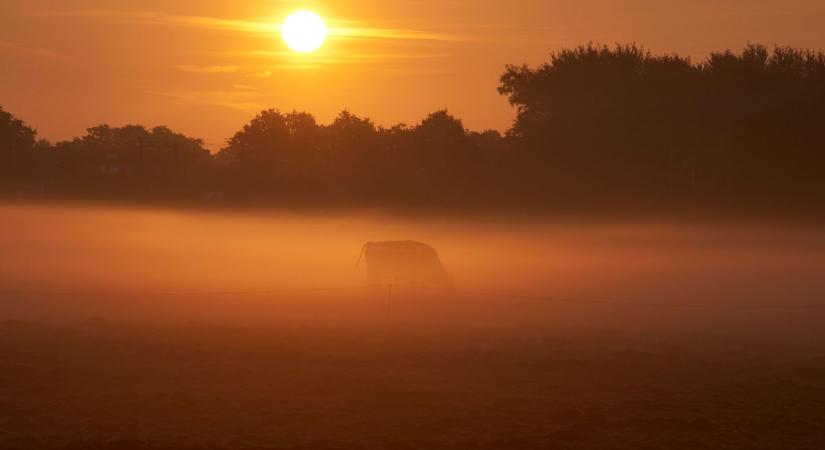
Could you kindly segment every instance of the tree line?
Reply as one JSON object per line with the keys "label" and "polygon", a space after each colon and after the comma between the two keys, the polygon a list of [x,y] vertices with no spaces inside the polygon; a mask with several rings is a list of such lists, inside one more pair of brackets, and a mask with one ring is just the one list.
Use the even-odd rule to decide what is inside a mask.
{"label": "tree line", "polygon": [[605,46],[589,44],[551,54],[548,62],[539,66],[506,66],[498,90],[516,108],[516,119],[504,135],[496,131],[472,132],[446,110],[436,111],[414,125],[377,126],[370,120],[343,110],[330,124],[319,124],[309,112],[263,110],[212,155],[202,141],[159,127],[101,125],[87,130],[86,135],[56,144],[37,139],[36,131],[0,107],[0,189],[9,195],[67,196],[80,198],[145,199],[285,206],[340,206],[598,213],[699,210],[818,213],[825,204],[825,52],[750,44],[740,52],[715,52],[699,64],[675,54],[655,55],[636,45]]}

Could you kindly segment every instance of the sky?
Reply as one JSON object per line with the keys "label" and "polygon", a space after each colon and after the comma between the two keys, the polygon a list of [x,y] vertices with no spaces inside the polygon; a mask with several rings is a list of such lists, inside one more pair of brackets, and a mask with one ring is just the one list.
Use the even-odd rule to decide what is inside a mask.
{"label": "sky", "polygon": [[[825,49],[825,0],[394,0],[174,0],[3,0],[0,6],[0,105],[35,127],[41,137],[54,141],[71,138],[98,124],[164,126],[202,140],[214,151],[263,108],[311,111],[321,123],[328,123],[343,109],[373,119],[378,125],[414,124],[435,110],[446,108],[473,130],[507,129],[515,112],[496,91],[499,77],[507,64],[538,64],[547,60],[550,52],[588,42],[609,44],[635,42],[654,52],[680,53],[700,62],[710,51],[728,48],[741,49],[747,42]],[[307,8],[321,14],[330,28],[330,35],[321,50],[307,55],[290,52],[281,39],[277,26],[290,12]]]}

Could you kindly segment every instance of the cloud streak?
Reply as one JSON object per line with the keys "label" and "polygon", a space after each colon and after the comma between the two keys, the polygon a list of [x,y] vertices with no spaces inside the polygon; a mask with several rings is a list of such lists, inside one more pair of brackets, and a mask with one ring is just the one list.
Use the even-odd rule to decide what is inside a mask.
{"label": "cloud streak", "polygon": [[272,23],[244,20],[224,19],[212,17],[198,16],[174,15],[154,12],[134,11],[91,10],[85,11],[43,11],[36,13],[37,15],[69,18],[92,19],[111,19],[148,25],[183,26],[202,28],[219,31],[230,31],[255,33],[270,32],[277,30],[276,25]]}
{"label": "cloud streak", "polygon": [[253,73],[247,75],[247,77],[252,78],[270,78],[272,74],[272,71],[268,70],[263,70],[265,71],[261,71]]}
{"label": "cloud streak", "polygon": [[[173,15],[155,12],[137,11],[124,11],[93,10],[89,11],[44,11],[36,14],[48,16],[97,19],[115,19],[150,25],[178,26],[199,28],[216,31],[228,31],[255,34],[271,34],[280,30],[280,24],[273,22],[231,19],[201,16]],[[381,39],[431,41],[461,41],[466,39],[447,34],[428,31],[398,28],[371,27],[358,22],[342,20],[330,20],[329,36],[345,39]]]}
{"label": "cloud streak", "polygon": [[236,110],[247,111],[258,111],[264,109],[267,104],[261,99],[259,94],[255,89],[243,88],[239,86],[233,86],[236,90],[214,90],[192,91],[146,91],[148,93],[174,99],[198,104],[207,105],[219,106]]}
{"label": "cloud streak", "polygon": [[348,26],[334,26],[329,28],[329,35],[335,37],[350,39],[380,39],[403,40],[436,41],[451,41],[455,42],[464,41],[467,39],[446,34],[408,29],[392,28],[383,28],[363,26],[357,24],[353,24]]}
{"label": "cloud streak", "polygon": [[[410,52],[402,53],[390,53],[386,52],[378,53],[348,52],[342,52],[342,54],[336,55],[335,60],[344,60],[349,62],[356,61],[364,61],[396,59],[426,59],[445,58],[451,56],[446,53],[414,53]],[[240,56],[268,59],[274,58],[291,57],[295,56],[295,52],[285,51],[259,50],[250,50],[246,51],[226,52],[218,53],[223,55]],[[311,55],[303,55],[302,59],[317,61],[326,59],[321,56]]]}
{"label": "cloud streak", "polygon": [[182,64],[174,67],[185,72],[199,74],[215,74],[234,73],[238,71],[240,67],[235,65],[220,66],[216,65],[206,66],[201,66]]}

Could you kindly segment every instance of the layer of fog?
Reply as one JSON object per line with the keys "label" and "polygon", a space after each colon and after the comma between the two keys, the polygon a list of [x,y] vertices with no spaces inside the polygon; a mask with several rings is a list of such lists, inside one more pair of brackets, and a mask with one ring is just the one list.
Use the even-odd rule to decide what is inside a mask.
{"label": "layer of fog", "polygon": [[[470,324],[490,326],[588,326],[716,328],[815,330],[825,312],[818,307],[825,293],[825,233],[813,228],[761,225],[607,224],[494,220],[441,220],[430,218],[398,218],[367,214],[299,214],[177,211],[128,208],[28,206],[10,205],[0,208],[0,319],[83,320],[93,317],[129,321],[286,322],[300,327],[332,323],[430,327]],[[390,296],[388,288],[366,288],[362,269],[353,270],[362,244],[368,240],[414,239],[434,245],[454,279],[456,292],[427,291],[395,286]],[[318,288],[331,290],[290,292]]]}

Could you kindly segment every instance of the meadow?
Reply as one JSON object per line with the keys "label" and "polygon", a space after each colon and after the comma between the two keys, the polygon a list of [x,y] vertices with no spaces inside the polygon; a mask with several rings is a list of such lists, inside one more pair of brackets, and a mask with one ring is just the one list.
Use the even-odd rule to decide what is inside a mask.
{"label": "meadow", "polygon": [[[825,440],[825,334],[822,330],[825,256],[825,237],[817,227],[774,223],[594,223],[558,220],[393,218],[372,213],[293,214],[253,211],[209,211],[17,204],[0,207],[0,299],[0,449],[535,449],[819,449]],[[366,240],[413,238],[433,244],[456,280],[453,291],[426,290],[408,286],[365,286],[362,271],[353,269],[360,247]]]}
{"label": "meadow", "polygon": [[349,329],[222,327],[201,325],[137,326],[100,322],[53,325],[7,322],[0,325],[0,449],[417,449],[702,449],[819,449],[825,437],[821,404],[825,399],[825,340],[748,338],[715,334],[670,335],[586,330],[527,334],[511,331],[382,334]]}

